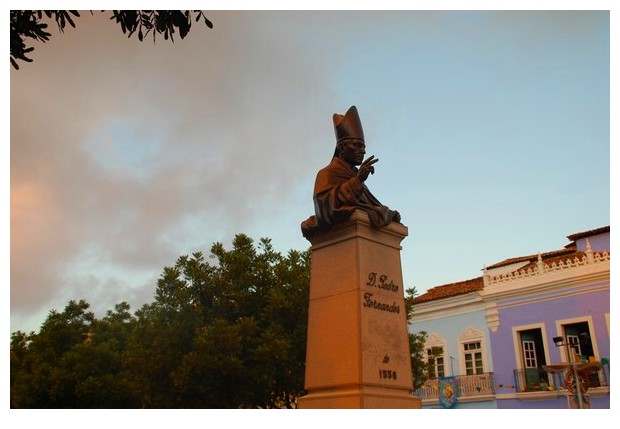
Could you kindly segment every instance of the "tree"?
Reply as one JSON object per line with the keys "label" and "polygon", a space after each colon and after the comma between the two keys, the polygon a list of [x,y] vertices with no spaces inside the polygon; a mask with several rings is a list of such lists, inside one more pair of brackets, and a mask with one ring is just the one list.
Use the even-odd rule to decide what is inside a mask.
{"label": "tree", "polygon": [[133,316],[127,303],[119,303],[101,319],[96,318],[85,301],[70,301],[62,312],[51,311],[38,333],[14,332],[11,337],[11,408],[254,408],[295,407],[297,397],[303,394],[310,264],[310,251],[299,252],[291,250],[285,256],[274,250],[269,239],[262,238],[257,245],[247,235],[237,234],[229,251],[220,243],[213,244],[210,259],[198,252],[190,256],[181,256],[173,267],[165,267],[157,283],[154,302],[143,305]]}
{"label": "tree", "polygon": [[424,385],[424,384],[428,379],[428,375],[427,366],[424,361],[425,343],[428,337],[426,331],[422,331],[409,334],[409,341],[411,357],[413,384],[413,391],[415,391]]}
{"label": "tree", "polygon": [[[418,332],[409,333],[409,344],[411,356],[411,363],[413,382],[413,390],[415,391],[424,385],[428,378],[427,365],[425,361],[425,343],[428,337],[427,332],[423,331]],[[418,293],[414,287],[405,290],[406,294],[405,299],[406,314],[409,315],[413,312],[413,302]]]}
{"label": "tree", "polygon": [[18,331],[11,336],[11,408],[132,408],[140,405],[135,399],[123,368],[123,350],[132,322],[128,304],[122,302],[102,320],[98,320],[88,310],[89,304],[83,300],[69,302],[63,312],[51,311],[38,334],[25,334]]}
{"label": "tree", "polygon": [[26,335],[18,331],[11,336],[11,406],[19,408],[62,408],[68,403],[72,401],[70,397],[73,393],[63,378],[64,372],[60,363],[63,356],[77,344],[82,342],[89,330],[94,318],[92,313],[86,311],[90,305],[84,301],[70,301],[63,312],[51,311],[42,326],[38,334],[33,333]]}
{"label": "tree", "polygon": [[233,239],[233,250],[225,250],[221,243],[214,243],[210,253],[217,262],[211,265],[200,252],[190,257],[180,257],[175,266],[166,268],[158,283],[153,311],[169,323],[194,324],[190,336],[176,350],[184,350],[180,359],[175,356],[172,366],[177,365],[170,373],[169,381],[180,406],[205,408],[272,407],[294,407],[296,399],[303,391],[309,279],[309,252],[290,251],[285,257],[274,250],[269,239],[262,238],[257,247],[247,235],[239,234]]}
{"label": "tree", "polygon": [[303,391],[309,274],[309,253],[292,251],[285,257],[274,251],[269,239],[261,239],[258,246],[246,235],[240,234],[234,237],[232,250],[226,250],[220,242],[212,246],[209,261],[200,252],[180,257],[174,267],[166,267],[158,281],[154,303],[144,306],[137,314],[138,327],[129,343],[127,361],[140,401],[144,407],[224,408],[294,406],[295,400]]}
{"label": "tree", "polygon": [[[113,10],[110,19],[120,25],[122,32],[130,37],[137,32],[137,37],[141,41],[151,33],[155,43],[157,33],[163,35],[164,39],[174,41],[174,36],[177,31],[182,40],[191,30],[192,20],[197,22],[202,19],[207,28],[213,28],[212,22],[199,10],[190,11],[150,10]],[[80,17],[79,11],[43,11],[39,10],[21,11],[11,10],[10,15],[11,19],[10,34],[10,62],[15,69],[19,69],[18,61],[32,62],[33,60],[26,56],[35,49],[27,44],[27,39],[33,39],[44,43],[50,40],[51,34],[47,30],[46,18],[55,22],[60,32],[64,32],[66,25],[76,28],[74,17]]]}

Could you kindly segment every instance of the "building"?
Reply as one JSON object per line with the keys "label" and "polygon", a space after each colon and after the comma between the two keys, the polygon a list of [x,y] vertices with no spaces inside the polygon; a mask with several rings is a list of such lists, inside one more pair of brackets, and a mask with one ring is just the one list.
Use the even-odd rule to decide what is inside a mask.
{"label": "building", "polygon": [[[609,408],[610,300],[610,226],[567,236],[569,243],[565,248],[549,252],[511,258],[485,268],[481,277],[432,288],[415,299],[409,327],[410,332],[426,331],[428,335],[426,347],[431,379],[416,394],[421,397],[425,408],[442,407],[475,408]],[[572,393],[577,383],[581,389],[587,389],[581,397]],[[575,369],[580,376],[575,384]]]}

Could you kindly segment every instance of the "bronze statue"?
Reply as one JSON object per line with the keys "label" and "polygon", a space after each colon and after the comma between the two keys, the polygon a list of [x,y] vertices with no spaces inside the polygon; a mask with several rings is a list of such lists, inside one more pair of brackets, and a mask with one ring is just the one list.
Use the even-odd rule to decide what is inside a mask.
{"label": "bronze statue", "polygon": [[309,239],[315,232],[328,230],[334,225],[346,221],[356,209],[361,209],[368,213],[371,224],[375,227],[384,227],[393,221],[400,222],[400,214],[381,204],[371,193],[364,183],[370,174],[374,174],[375,169],[374,164],[379,160],[372,155],[364,161],[365,149],[365,144],[362,126],[356,107],[352,105],[345,115],[333,114],[333,120],[337,142],[333,158],[329,165],[319,171],[316,178],[313,196],[315,210],[315,214],[302,222],[301,227],[303,236]]}

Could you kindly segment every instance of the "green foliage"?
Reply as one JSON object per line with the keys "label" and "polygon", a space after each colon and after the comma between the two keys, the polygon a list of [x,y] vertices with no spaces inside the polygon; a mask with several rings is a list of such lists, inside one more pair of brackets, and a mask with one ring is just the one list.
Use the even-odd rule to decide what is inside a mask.
{"label": "green foliage", "polygon": [[11,336],[11,408],[125,408],[139,405],[132,397],[131,390],[124,376],[121,352],[132,320],[127,312],[129,308],[127,304],[123,303],[116,306],[116,313],[109,312],[107,317],[100,321],[95,319],[93,313],[88,311],[89,304],[82,300],[78,302],[70,301],[62,312],[51,311],[38,334],[32,333],[27,335],[18,331]]}
{"label": "green foliage", "polygon": [[405,289],[405,297],[404,297],[406,313],[408,316],[412,314],[413,310],[413,302],[415,298],[417,295],[417,291],[415,287],[413,287]]}
{"label": "green foliage", "polygon": [[[428,336],[424,330],[419,332],[409,333],[409,344],[411,356],[411,362],[413,382],[413,389],[414,391],[420,388],[426,381],[428,377],[427,365],[425,361],[425,350],[424,346]],[[406,314],[409,315],[413,313],[413,302],[417,294],[416,287],[405,289],[405,300]]]}
{"label": "green foliage", "polygon": [[427,366],[424,360],[424,346],[428,336],[424,330],[419,332],[409,334],[409,341],[412,365],[413,387],[414,391],[422,387],[428,378]]}
{"label": "green foliage", "polygon": [[13,332],[11,339],[11,408],[251,408],[294,407],[296,399],[303,391],[310,261],[308,252],[290,251],[285,257],[274,250],[269,239],[261,239],[257,246],[247,235],[238,234],[230,251],[220,243],[213,244],[208,261],[201,253],[180,257],[172,267],[165,267],[157,283],[154,302],[145,305],[132,315],[128,303],[119,303],[101,319],[96,319],[85,301],[70,301],[62,313],[51,311],[38,333]]}
{"label": "green foliage", "polygon": [[[177,31],[182,40],[190,31],[193,18],[197,22],[202,20],[208,28],[213,28],[212,22],[208,20],[202,11],[198,10],[191,11],[167,10],[113,10],[108,12],[112,13],[111,19],[121,26],[122,32],[130,37],[137,32],[137,37],[141,42],[150,32],[155,43],[157,33],[163,35],[164,39],[174,41],[174,35]],[[27,55],[35,49],[31,46],[27,46],[26,39],[33,39],[44,43],[50,40],[51,35],[47,30],[48,26],[44,19],[52,20],[56,23],[59,31],[63,33],[67,24],[74,28],[76,27],[72,17],[80,17],[79,11],[42,11],[38,10],[22,11],[13,10],[9,13],[11,18],[10,35],[10,62],[15,69],[19,69],[17,61],[33,62]]]}

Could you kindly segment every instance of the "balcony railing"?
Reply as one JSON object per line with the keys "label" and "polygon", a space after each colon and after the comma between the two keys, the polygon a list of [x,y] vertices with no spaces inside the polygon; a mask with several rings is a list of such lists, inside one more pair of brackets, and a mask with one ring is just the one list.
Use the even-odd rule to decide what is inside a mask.
{"label": "balcony railing", "polygon": [[[591,372],[585,375],[586,379],[587,377],[588,388],[605,387],[609,387],[609,383],[606,377],[605,371],[601,370],[596,372]],[[550,375],[553,377],[554,386],[563,387],[565,382],[565,378],[566,374],[561,372]]]}
{"label": "balcony railing", "polygon": [[[458,395],[461,397],[470,397],[486,395],[495,393],[493,373],[482,373],[484,374],[456,376],[454,379],[458,390]],[[439,379],[426,380],[426,383],[419,389],[415,391],[415,395],[423,399],[439,399]]]}
{"label": "balcony railing", "polygon": [[[549,374],[541,367],[522,370],[514,370],[515,388],[516,392],[527,392],[542,391],[564,389],[564,373]],[[458,390],[458,396],[463,397],[472,397],[493,394],[495,394],[494,373],[486,373],[478,375],[460,376],[453,377]],[[439,399],[439,378],[427,380],[423,386],[413,393],[422,399]],[[608,387],[609,384],[604,370],[588,374],[588,380],[589,388],[602,387]]]}
{"label": "balcony railing", "polygon": [[552,378],[541,366],[536,368],[531,368],[516,370],[514,370],[515,391],[520,392],[545,391],[552,385]]}
{"label": "balcony railing", "polygon": [[[564,388],[564,381],[565,374],[561,372],[550,374],[541,367],[518,370],[514,370],[515,388],[516,392],[528,392],[535,391],[556,390]],[[600,387],[609,385],[603,370],[596,372],[592,372],[587,375],[589,388]]]}

